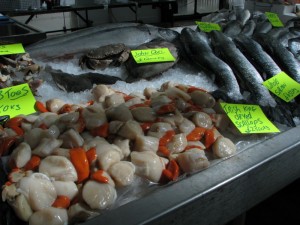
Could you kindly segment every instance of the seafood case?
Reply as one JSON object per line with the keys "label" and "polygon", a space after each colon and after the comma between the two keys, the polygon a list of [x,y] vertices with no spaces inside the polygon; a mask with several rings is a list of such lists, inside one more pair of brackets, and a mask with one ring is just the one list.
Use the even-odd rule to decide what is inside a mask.
{"label": "seafood case", "polygon": [[[300,122],[299,92],[300,72],[298,45],[300,33],[294,26],[295,20],[288,21],[283,28],[273,28],[264,13],[251,13],[247,9],[240,11],[222,11],[205,16],[202,21],[219,24],[223,32],[215,30],[205,33],[196,26],[164,28],[146,24],[128,23],[107,24],[40,41],[26,47],[27,54],[1,57],[2,84],[3,88],[26,82],[35,96],[35,114],[17,116],[10,119],[1,114],[0,182],[2,189],[2,200],[0,209],[3,214],[0,224],[40,224],[46,220],[53,224],[106,224],[114,225],[163,224],[225,224],[297,179],[300,173]],[[270,93],[262,83],[266,80],[278,75],[285,71],[297,84],[293,90],[295,97],[288,102]],[[271,132],[258,132],[251,134],[250,130],[270,129],[271,125],[264,125],[261,116],[254,121],[251,113],[237,114],[241,109],[234,106],[241,103],[245,110],[258,110],[252,105],[258,105],[276,128]],[[224,112],[228,110],[236,113],[248,127],[248,133],[241,133]],[[138,63],[134,57],[152,60],[162,53],[162,49],[168,49],[172,59],[164,62]]]}

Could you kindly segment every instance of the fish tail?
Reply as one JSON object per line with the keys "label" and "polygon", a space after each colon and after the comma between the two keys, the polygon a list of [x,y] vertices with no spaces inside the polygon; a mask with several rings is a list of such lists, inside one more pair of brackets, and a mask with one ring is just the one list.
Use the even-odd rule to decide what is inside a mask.
{"label": "fish tail", "polygon": [[277,122],[281,124],[285,124],[290,127],[295,127],[296,125],[293,119],[293,116],[291,111],[282,105],[277,104],[277,106],[275,107],[261,107],[264,112],[268,118],[275,122]]}
{"label": "fish tail", "polygon": [[220,99],[224,101],[225,102],[230,103],[241,104],[245,103],[243,99],[239,98],[233,98],[232,96],[227,93],[229,92],[219,89],[217,90],[216,90],[210,93],[214,98],[218,100]]}

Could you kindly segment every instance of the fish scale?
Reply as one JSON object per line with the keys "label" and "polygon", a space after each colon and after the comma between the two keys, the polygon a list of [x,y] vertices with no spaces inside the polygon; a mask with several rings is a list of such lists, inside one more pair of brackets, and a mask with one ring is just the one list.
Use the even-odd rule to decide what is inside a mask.
{"label": "fish scale", "polygon": [[242,97],[238,83],[230,67],[223,61],[216,56],[215,55],[209,44],[208,38],[206,37],[205,33],[195,31],[190,28],[184,28],[181,33],[180,38],[184,45],[185,49],[193,62],[197,64],[200,68],[213,73],[216,75],[217,83],[219,84],[220,90],[218,91],[224,92],[224,95],[228,95],[231,98],[238,99],[242,99]]}
{"label": "fish scale", "polygon": [[269,106],[273,107],[277,105],[275,101],[269,92],[266,87],[263,86],[263,80],[259,73],[236,46],[233,41],[220,32],[216,31],[211,31],[212,43],[213,45],[221,55],[222,57],[236,72],[235,74],[238,76],[239,80],[243,85],[251,94],[252,100],[256,103],[262,106]]}
{"label": "fish scale", "polygon": [[282,43],[275,39],[269,35],[265,34],[260,34],[255,36],[255,40],[262,45],[262,46],[272,57],[277,63],[283,71],[287,73],[290,76],[296,81],[300,84],[300,67],[299,63],[292,53],[283,46]]}
{"label": "fish scale", "polygon": [[281,72],[280,68],[274,61],[263,49],[260,44],[259,44],[254,40],[251,38],[246,36],[246,35],[241,34],[233,40],[235,42],[237,47],[245,54],[245,56],[254,61],[254,65],[256,65],[266,73],[267,78],[270,78],[276,75]]}

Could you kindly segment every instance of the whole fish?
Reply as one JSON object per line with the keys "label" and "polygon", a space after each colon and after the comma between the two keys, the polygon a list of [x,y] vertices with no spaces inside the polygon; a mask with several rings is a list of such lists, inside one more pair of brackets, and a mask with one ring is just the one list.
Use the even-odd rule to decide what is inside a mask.
{"label": "whole fish", "polygon": [[236,46],[232,40],[231,40],[222,33],[217,31],[210,32],[212,40],[212,43],[214,47],[218,52],[221,56],[223,60],[229,64],[239,79],[238,79],[245,89],[251,93],[251,97],[253,102],[258,104],[262,106],[269,106],[273,107],[277,104],[269,92],[266,87],[263,86],[263,80],[259,73]]}
{"label": "whole fish", "polygon": [[[184,45],[184,47],[191,61],[192,61],[202,69],[207,70],[212,73],[216,75],[216,81],[219,88],[218,92],[221,93],[220,96],[227,96],[231,99],[238,100],[242,99],[242,97],[238,83],[234,74],[230,67],[223,61],[216,56],[210,46],[209,41],[205,33],[195,31],[190,28],[184,28],[181,32],[180,39]],[[217,92],[214,93],[217,94]]]}
{"label": "whole fish", "polygon": [[111,44],[122,43],[131,48],[137,47],[139,45],[150,41],[154,39],[159,38],[172,42],[179,38],[179,33],[173,30],[145,24],[135,24],[129,23],[127,26],[125,22],[122,26],[118,25],[117,27],[109,26],[99,26],[77,31],[76,33],[67,34],[51,40],[51,39],[42,41],[28,47],[26,50],[32,58],[43,61],[46,59],[58,58],[79,53],[83,53],[95,48],[105,45]]}
{"label": "whole fish", "polygon": [[165,41],[160,39],[156,39],[149,42],[142,44],[134,49],[135,50],[155,49],[158,48],[168,48],[173,57],[174,57],[175,61],[166,62],[144,63],[137,63],[134,59],[131,53],[129,57],[129,58],[125,63],[126,68],[129,74],[129,78],[125,81],[130,82],[131,82],[135,80],[136,79],[147,78],[147,79],[155,76],[158,75],[172,67],[177,63],[179,59],[179,55],[178,50],[176,46],[170,42]]}
{"label": "whole fish", "polygon": [[246,36],[247,35],[239,34],[234,40],[234,41],[236,45],[244,54],[248,59],[249,61],[253,62],[252,64],[256,66],[257,70],[261,70],[265,73],[266,77],[266,78],[270,78],[276,75],[281,72],[280,68],[274,61],[265,51],[261,46],[261,45],[251,38]]}
{"label": "whole fish", "polygon": [[290,76],[296,81],[300,84],[300,67],[299,63],[292,53],[287,49],[284,46],[281,42],[274,38],[266,34],[259,34],[255,36],[255,40],[262,45],[262,46],[275,61],[280,67],[280,68]]}
{"label": "whole fish", "polygon": [[113,84],[122,79],[120,79],[120,78],[108,75],[96,73],[87,73],[79,75],[75,75],[62,72],[63,71],[57,70],[47,69],[47,70],[51,75],[55,84],[62,90],[66,91],[67,92],[80,92],[88,89],[92,89],[93,85],[96,84]]}
{"label": "whole fish", "polygon": [[[264,50],[256,41],[251,38],[241,34],[233,40],[236,44],[236,45],[252,63],[256,67],[258,71],[262,70],[261,74],[263,73],[267,76],[263,76],[264,80],[268,79],[276,75],[281,72],[280,68],[274,61]],[[281,123],[291,126],[295,126],[292,113],[294,107],[292,103],[288,104],[275,95],[271,94],[277,103],[276,109],[266,109],[268,114],[271,115],[274,120]]]}

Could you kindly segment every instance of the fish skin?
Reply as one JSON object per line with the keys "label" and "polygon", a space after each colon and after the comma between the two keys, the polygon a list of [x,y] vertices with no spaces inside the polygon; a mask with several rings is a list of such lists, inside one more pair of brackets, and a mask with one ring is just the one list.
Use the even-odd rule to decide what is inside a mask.
{"label": "fish skin", "polygon": [[202,69],[207,70],[211,73],[215,74],[216,78],[219,88],[220,96],[228,98],[232,101],[236,100],[240,100],[243,98],[240,92],[240,89],[238,83],[234,74],[230,67],[223,61],[214,54],[209,42],[208,38],[204,32],[199,32],[195,31],[190,28],[184,28],[181,32],[180,38],[183,44],[187,53],[192,61]]}
{"label": "fish skin", "polygon": [[254,36],[255,40],[262,46],[275,61],[280,67],[284,72],[285,72],[292,78],[299,83],[300,83],[300,67],[299,63],[292,53],[287,49],[286,49],[282,43],[270,36],[266,34],[259,34]]}
{"label": "fish skin", "polygon": [[244,26],[241,32],[243,34],[247,36],[252,36],[252,35],[254,32],[256,25],[256,24],[254,20],[248,20]]}
{"label": "fish skin", "polygon": [[175,59],[176,60],[172,62],[144,63],[136,63],[134,59],[130,53],[129,59],[124,63],[129,74],[129,76],[126,81],[129,82],[136,81],[134,80],[143,78],[148,79],[160,74],[165,71],[172,67],[178,62],[179,58],[179,54],[178,50],[176,46],[170,42],[165,41],[160,39],[156,39],[149,42],[143,44],[134,49],[135,50],[141,49],[162,48],[168,48]]}
{"label": "fish skin", "polygon": [[212,40],[213,45],[221,55],[222,59],[229,64],[234,71],[236,76],[238,77],[239,82],[243,85],[245,89],[251,93],[251,98],[253,102],[261,106],[272,107],[277,106],[275,101],[269,92],[266,87],[263,86],[263,80],[261,76],[251,63],[248,60],[236,46],[232,40],[231,40],[222,33],[217,31],[210,32]]}
{"label": "fish skin", "polygon": [[279,28],[274,28],[270,31],[267,34],[275,39],[276,39],[284,45],[284,47],[288,47],[288,43],[289,39],[297,37],[298,35],[292,32],[290,32],[290,29],[286,27],[281,27]]}
{"label": "fish skin", "polygon": [[232,20],[227,23],[223,29],[223,33],[228,36],[230,37],[234,37],[239,34],[242,30],[242,26],[243,27],[240,21],[236,20]]}
{"label": "fish skin", "polygon": [[[131,48],[137,47],[139,45],[150,41],[157,38],[160,38],[171,42],[176,40],[179,36],[179,32],[166,28],[162,28],[145,24],[135,24],[129,23],[127,26],[125,22],[122,26],[118,25],[115,29],[113,26],[98,26],[77,31],[75,34],[72,33],[61,36],[52,40],[51,39],[42,41],[28,47],[26,51],[30,54],[31,58],[41,60],[39,61],[51,60],[55,58],[58,58],[69,55],[81,54],[98,47],[110,44],[122,43]],[[90,29],[93,32],[89,33]]]}
{"label": "fish skin", "polygon": [[262,21],[264,22],[260,22],[256,23],[256,27],[254,31],[254,34],[264,33],[268,33],[271,29],[272,31],[272,26],[270,22],[268,21]]}
{"label": "fish skin", "polygon": [[300,37],[296,38],[289,39],[288,44],[288,48],[290,51],[299,62],[300,60]]}
{"label": "fish skin", "polygon": [[[265,80],[268,79],[276,75],[281,72],[280,68],[274,61],[264,50],[261,45],[251,38],[241,34],[233,40],[236,44],[236,45],[244,54],[252,63],[258,70],[260,69],[267,76],[262,78]],[[285,124],[292,127],[296,126],[293,120],[292,110],[293,104],[288,104],[281,99],[275,95],[271,93],[271,94],[277,103],[276,109],[270,107],[265,109],[265,113],[275,121]]]}
{"label": "fish skin", "polygon": [[76,75],[65,73],[59,70],[56,70],[48,69],[48,71],[51,75],[55,84],[62,90],[66,91],[67,92],[80,92],[85,90],[92,89],[93,85],[96,84],[113,84],[122,79],[120,79],[120,78],[108,75],[96,73],[87,73],[79,75]]}
{"label": "fish skin", "polygon": [[238,14],[237,20],[240,21],[241,25],[244,26],[250,18],[251,16],[251,14],[249,10],[248,9],[244,9],[244,11],[243,9],[239,15]]}
{"label": "fish skin", "polygon": [[281,72],[281,71],[280,67],[276,64],[270,55],[266,53],[264,49],[261,46],[261,45],[251,38],[246,36],[246,35],[241,34],[235,38],[234,41],[236,45],[244,54],[248,59],[249,61],[253,61],[252,65],[256,65],[258,71],[260,67],[264,73],[265,73],[267,78],[270,78],[276,75]]}

